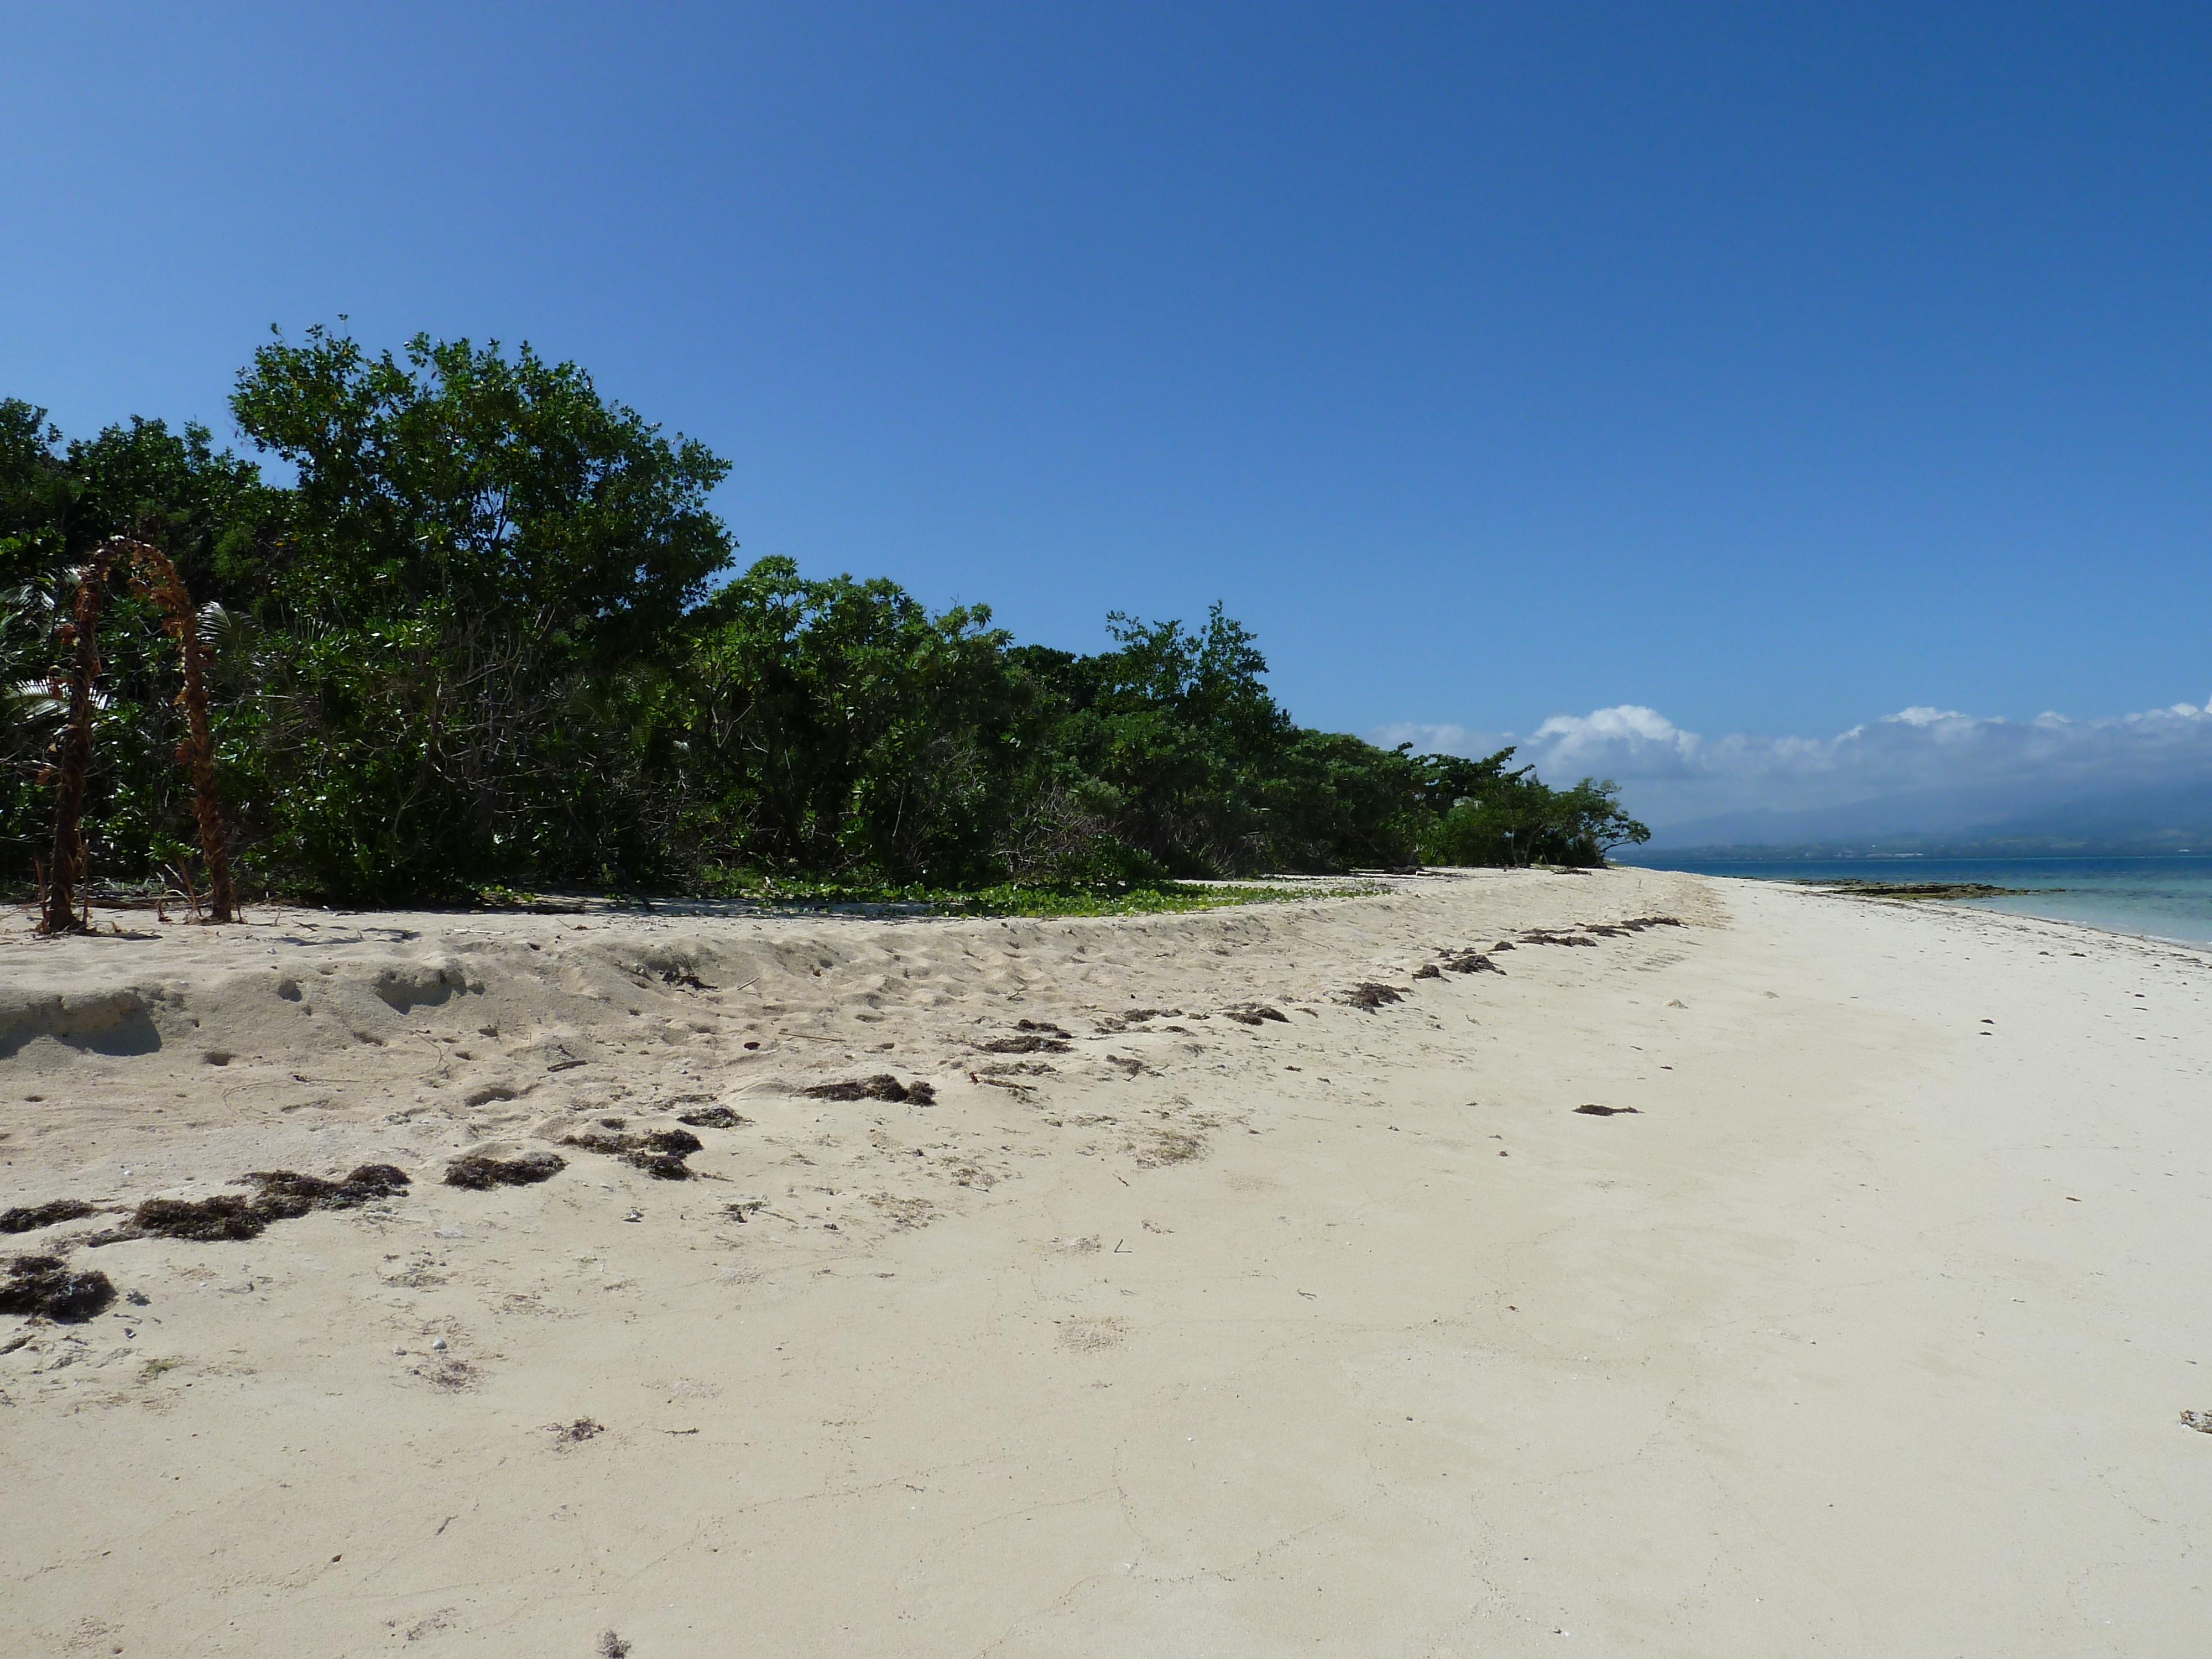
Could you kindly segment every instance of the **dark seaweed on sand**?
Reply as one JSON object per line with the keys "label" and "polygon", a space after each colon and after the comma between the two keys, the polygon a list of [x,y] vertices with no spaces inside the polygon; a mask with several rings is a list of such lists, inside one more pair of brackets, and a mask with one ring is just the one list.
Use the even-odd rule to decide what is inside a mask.
{"label": "dark seaweed on sand", "polygon": [[1363,982],[1355,986],[1344,994],[1344,1000],[1349,1006],[1372,1012],[1388,1004],[1394,1004],[1403,1000],[1405,993],[1394,988],[1371,982]]}
{"label": "dark seaweed on sand", "polygon": [[1159,1018],[1180,1018],[1183,1012],[1179,1009],[1133,1007],[1102,1016],[1098,1023],[1098,1030],[1103,1034],[1118,1034],[1134,1025]]}
{"label": "dark seaweed on sand", "polygon": [[234,1194],[219,1194],[200,1200],[153,1198],[139,1204],[126,1224],[85,1241],[94,1246],[152,1236],[198,1242],[236,1242],[257,1237],[271,1221],[298,1218],[316,1210],[352,1208],[399,1194],[411,1178],[393,1165],[379,1164],[359,1166],[341,1180],[334,1181],[289,1170],[250,1172],[243,1178],[256,1184],[257,1193],[251,1200]]}
{"label": "dark seaweed on sand", "polygon": [[[861,1081],[816,1085],[802,1091],[810,1097],[843,1102],[872,1099],[896,1103],[933,1104],[935,1100],[933,1085],[921,1079],[902,1085],[894,1076],[885,1073]],[[980,1045],[991,1052],[1032,1052],[1041,1047],[1063,1051],[1070,1046],[1064,1042],[1044,1042],[1034,1038],[1001,1040],[1018,1046],[1003,1047],[996,1043]]]}
{"label": "dark seaweed on sand", "polygon": [[12,1207],[0,1212],[0,1233],[15,1234],[40,1229],[97,1213],[96,1206],[85,1200],[65,1199],[52,1200],[39,1206]]}
{"label": "dark seaweed on sand", "polygon": [[1017,1054],[1042,1052],[1068,1052],[1073,1043],[1062,1038],[1033,1031],[984,1040],[975,1045],[980,1051],[1001,1054]]}
{"label": "dark seaweed on sand", "polygon": [[738,1113],[726,1105],[714,1106],[679,1115],[679,1122],[696,1127],[709,1127],[721,1129],[732,1129],[750,1126],[753,1121]]}
{"label": "dark seaweed on sand", "polygon": [[638,1133],[606,1133],[591,1131],[564,1136],[562,1144],[619,1158],[656,1178],[676,1180],[688,1179],[693,1176],[684,1161],[690,1153],[702,1149],[703,1143],[686,1128],[665,1128]]}
{"label": "dark seaweed on sand", "polygon": [[0,1313],[35,1316],[62,1322],[78,1322],[94,1317],[113,1301],[116,1291],[106,1273],[93,1270],[71,1271],[60,1258],[49,1255],[16,1256],[9,1264],[4,1279],[0,1279]]}
{"label": "dark seaweed on sand", "polygon": [[255,1206],[270,1219],[295,1218],[318,1209],[345,1209],[399,1195],[411,1181],[404,1172],[388,1164],[360,1165],[342,1180],[335,1182],[289,1170],[249,1172],[246,1178],[258,1186]]}
{"label": "dark seaweed on sand", "polygon": [[532,1151],[511,1159],[498,1159],[481,1154],[465,1154],[449,1164],[443,1177],[445,1184],[476,1190],[486,1190],[496,1186],[532,1184],[546,1181],[566,1167],[565,1160],[551,1152]]}
{"label": "dark seaweed on sand", "polygon": [[[1486,971],[1501,974],[1504,971],[1492,961],[1489,955],[1472,951],[1465,951],[1443,958],[1438,965],[1446,971],[1461,974],[1470,974]],[[1498,947],[1510,949],[1510,945]]]}
{"label": "dark seaweed on sand", "polygon": [[140,1204],[126,1224],[88,1242],[102,1243],[143,1237],[165,1237],[198,1242],[242,1241],[260,1236],[270,1217],[246,1198],[234,1194],[221,1194],[201,1200],[151,1199]]}
{"label": "dark seaweed on sand", "polygon": [[1257,1026],[1267,1021],[1288,1023],[1287,1017],[1276,1008],[1260,1004],[1244,1004],[1222,1010],[1223,1018],[1249,1026]]}

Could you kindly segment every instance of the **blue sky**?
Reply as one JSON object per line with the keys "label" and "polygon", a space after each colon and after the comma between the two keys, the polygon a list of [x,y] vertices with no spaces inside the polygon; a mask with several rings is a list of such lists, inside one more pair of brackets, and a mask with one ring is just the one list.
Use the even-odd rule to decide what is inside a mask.
{"label": "blue sky", "polygon": [[[379,345],[417,331],[520,341],[591,368],[602,388],[736,463],[719,503],[746,552],[900,580],[932,603],[984,599],[1024,638],[1092,648],[1109,609],[1192,617],[1217,598],[1261,634],[1279,694],[1308,724],[1475,741],[1626,707],[1627,738],[1589,726],[1560,765],[1608,765],[1653,802],[1688,732],[1706,757],[1836,735],[1913,708],[2010,726],[2053,710],[2087,723],[2210,697],[2212,10],[2186,6],[36,6],[0,7],[0,392],[45,404],[73,432],[138,412],[227,426],[229,380],[265,331],[336,319]],[[1771,766],[1665,810],[1796,800]]]}

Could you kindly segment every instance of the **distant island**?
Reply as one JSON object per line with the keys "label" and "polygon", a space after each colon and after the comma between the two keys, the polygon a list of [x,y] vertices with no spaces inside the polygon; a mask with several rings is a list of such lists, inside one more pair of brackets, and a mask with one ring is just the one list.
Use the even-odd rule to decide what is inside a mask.
{"label": "distant island", "polygon": [[1861,861],[1875,864],[1925,860],[1962,860],[2212,856],[2212,833],[2185,839],[2150,835],[2112,838],[2010,837],[1973,840],[1933,836],[1919,838],[1899,838],[1875,846],[1830,842],[1673,844],[1626,849],[1613,855],[1617,861],[1653,867],[1672,867],[1683,865]]}
{"label": "distant island", "polygon": [[1645,864],[1872,860],[1920,858],[1962,860],[2212,855],[2212,780],[2183,776],[2154,785],[2098,785],[2081,778],[2021,777],[2002,783],[1922,790],[1814,808],[1741,810],[1656,827],[1648,844],[1621,857]]}

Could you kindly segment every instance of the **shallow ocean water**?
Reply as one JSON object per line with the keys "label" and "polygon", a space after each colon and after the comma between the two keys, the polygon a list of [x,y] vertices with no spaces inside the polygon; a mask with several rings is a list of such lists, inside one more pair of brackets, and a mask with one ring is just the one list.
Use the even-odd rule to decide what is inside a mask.
{"label": "shallow ocean water", "polygon": [[1986,859],[1950,859],[1914,856],[1792,860],[1670,860],[1662,854],[1634,860],[1639,867],[1674,869],[1710,875],[1787,881],[1826,879],[1972,882],[2036,890],[2014,896],[1960,902],[1978,908],[1997,909],[2199,945],[2212,945],[2212,854],[2183,856]]}

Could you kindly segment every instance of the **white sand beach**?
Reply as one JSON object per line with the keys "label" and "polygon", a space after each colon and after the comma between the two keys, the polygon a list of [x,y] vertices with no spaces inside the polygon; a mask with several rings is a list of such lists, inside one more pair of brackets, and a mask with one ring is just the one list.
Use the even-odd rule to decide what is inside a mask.
{"label": "white sand beach", "polygon": [[[2187,1656],[2206,1651],[2212,1440],[2179,1418],[2212,1407],[2212,974],[2200,954],[2033,920],[1640,871],[1439,873],[1375,896],[1132,920],[1041,921],[254,911],[234,929],[100,917],[158,938],[0,939],[0,1206],[88,1200],[100,1212],[0,1241],[109,1274],[121,1298],[82,1323],[0,1317],[0,1560],[11,1653],[81,1656]],[[252,1195],[251,1170],[334,1176],[380,1162],[412,1176],[397,1196],[271,1222],[254,1238],[86,1243],[151,1199]],[[718,1106],[678,1181],[562,1138],[647,1134]],[[441,1181],[457,1155],[561,1155],[550,1180],[474,1191]],[[894,1079],[848,1101],[805,1089]]]}

